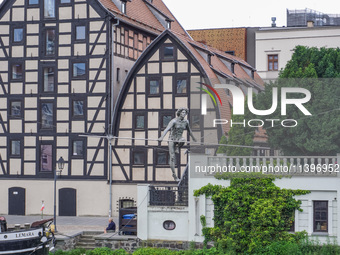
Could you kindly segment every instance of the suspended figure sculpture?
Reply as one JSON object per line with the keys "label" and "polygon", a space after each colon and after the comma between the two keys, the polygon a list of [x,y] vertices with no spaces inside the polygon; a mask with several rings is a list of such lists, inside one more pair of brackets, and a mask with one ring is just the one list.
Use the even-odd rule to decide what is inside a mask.
{"label": "suspended figure sculpture", "polygon": [[171,120],[164,131],[162,135],[159,139],[159,141],[162,141],[167,133],[170,131],[169,139],[168,142],[170,161],[170,166],[172,173],[172,175],[175,181],[179,181],[176,174],[175,169],[175,164],[176,158],[175,153],[179,153],[179,149],[183,146],[186,141],[186,139],[182,137],[183,131],[187,130],[195,143],[197,141],[193,135],[193,134],[189,125],[189,121],[184,117],[190,112],[187,108],[179,108],[176,112],[177,117]]}

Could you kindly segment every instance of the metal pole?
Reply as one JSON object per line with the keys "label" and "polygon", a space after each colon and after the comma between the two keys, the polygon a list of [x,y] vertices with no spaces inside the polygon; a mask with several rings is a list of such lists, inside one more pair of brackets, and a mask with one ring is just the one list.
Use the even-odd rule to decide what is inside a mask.
{"label": "metal pole", "polygon": [[56,187],[57,173],[56,173],[57,171],[55,167],[54,176],[54,220],[53,220],[54,222],[55,232],[57,232],[56,219]]}
{"label": "metal pole", "polygon": [[112,24],[111,31],[111,37],[112,43],[110,44],[111,48],[111,116],[110,121],[109,138],[108,136],[109,142],[109,167],[108,165],[109,175],[110,194],[109,209],[109,218],[113,217],[112,216],[112,144],[111,140],[113,135],[113,125],[114,105],[114,78],[115,80],[114,72],[115,68],[114,61],[114,47],[113,47],[115,43],[114,32],[115,28],[119,25],[120,21],[118,19],[116,24]]}
{"label": "metal pole", "polygon": [[110,195],[109,208],[109,218],[113,217],[112,216],[112,141],[113,140],[109,139],[109,154],[110,152],[109,157],[109,182],[110,188],[109,186],[110,191]]}

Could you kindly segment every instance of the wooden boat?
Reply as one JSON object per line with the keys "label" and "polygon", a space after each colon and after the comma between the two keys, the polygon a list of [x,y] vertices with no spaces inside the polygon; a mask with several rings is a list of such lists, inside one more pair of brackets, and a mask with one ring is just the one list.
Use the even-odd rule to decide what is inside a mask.
{"label": "wooden boat", "polygon": [[29,226],[25,226],[25,228],[7,229],[7,223],[5,217],[0,217],[0,255],[42,255],[49,254],[49,250],[53,248],[55,240],[53,233],[49,227],[53,220],[53,218],[39,221],[33,223]]}

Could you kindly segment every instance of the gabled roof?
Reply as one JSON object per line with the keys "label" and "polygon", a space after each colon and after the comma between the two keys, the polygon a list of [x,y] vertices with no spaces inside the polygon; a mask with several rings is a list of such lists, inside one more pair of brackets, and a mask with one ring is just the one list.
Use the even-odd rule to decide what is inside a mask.
{"label": "gabled roof", "polygon": [[[193,59],[206,81],[210,85],[220,84],[220,82],[217,75],[224,76],[234,81],[238,84],[243,84],[249,87],[254,87],[262,91],[264,88],[262,79],[258,76],[255,70],[243,60],[239,58],[217,50],[194,41],[187,36],[170,30],[166,30],[156,38],[141,55],[132,68],[127,77],[118,97],[117,103],[115,109],[115,118],[117,118],[121,103],[128,88],[127,86],[140,66],[148,56],[154,49],[165,36],[168,36],[182,46]],[[221,106],[219,104],[219,110],[221,118],[230,118],[230,108],[228,103],[226,103]],[[230,102],[232,105],[232,97],[228,96],[223,89],[216,89],[223,102]],[[234,73],[221,61],[221,57],[224,57],[234,63]],[[211,63],[208,63],[206,59],[199,52],[200,50],[207,54],[211,54]],[[254,79],[247,74],[243,67],[249,68],[249,70],[254,71]]]}
{"label": "gabled roof", "polygon": [[[166,29],[152,12],[151,9],[162,16],[166,20],[171,21],[171,30],[184,35],[189,36],[186,31],[179,23],[167,7],[162,0],[154,0],[150,2],[147,0],[138,0],[126,1],[126,14],[122,13],[112,0],[94,0],[110,14],[115,18],[122,22],[156,35],[160,34]],[[15,0],[3,0],[0,5],[0,10],[2,10],[4,6],[10,4]]]}
{"label": "gabled roof", "polygon": [[126,2],[126,14],[122,13],[112,0],[98,0],[102,5],[105,8],[117,19],[132,26],[138,27],[147,31],[151,33],[158,34],[162,32],[166,29],[152,12],[153,11],[157,12],[160,15],[171,22],[171,30],[184,35],[188,35],[184,28],[183,28],[169,10],[162,0],[153,0],[152,3],[146,0],[134,0]]}
{"label": "gabled roof", "polygon": [[[182,42],[190,51],[193,54],[204,69],[209,79],[210,79],[216,83],[217,79],[216,73],[224,74],[225,78],[233,79],[237,82],[247,84],[260,90],[264,89],[264,82],[256,72],[256,70],[241,58],[225,53],[219,50],[215,49],[211,47],[195,41],[185,36],[178,34],[173,31],[171,31],[174,35],[178,37]],[[200,50],[207,54],[211,55],[211,61],[209,64],[199,53]],[[234,73],[224,64],[222,60],[224,60],[234,64]],[[254,79],[248,75],[245,69],[247,69],[251,72],[254,72]]]}

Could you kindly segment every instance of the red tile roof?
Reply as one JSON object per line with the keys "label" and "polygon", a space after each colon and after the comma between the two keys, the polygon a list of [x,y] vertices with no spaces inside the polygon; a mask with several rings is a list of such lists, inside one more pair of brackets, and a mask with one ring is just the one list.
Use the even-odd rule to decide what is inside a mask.
{"label": "red tile roof", "polygon": [[149,4],[151,6],[163,16],[167,17],[173,21],[171,25],[171,30],[181,34],[187,34],[186,32],[171,13],[164,3],[160,0],[153,0],[152,4],[147,2],[144,0],[134,0],[126,2],[126,14],[122,13],[116,5],[110,0],[98,0],[113,16],[121,21],[155,34],[159,34],[166,29],[155,16],[150,9]]}
{"label": "red tile roof", "polygon": [[[216,74],[217,73],[235,81],[238,83],[242,83],[247,86],[254,87],[258,90],[264,90],[264,83],[263,81],[252,67],[246,62],[240,58],[223,52],[195,41],[191,39],[186,36],[181,35],[171,31],[188,49],[193,55],[200,64],[204,70],[210,81],[211,85],[219,84],[221,83],[218,78]],[[231,119],[232,116],[231,113],[230,105],[234,105],[233,104],[232,96],[228,95],[227,94],[224,89],[216,89],[221,98],[222,102],[226,102],[219,106],[220,118]],[[199,54],[199,50],[211,55],[211,62],[210,64]],[[235,63],[234,68],[234,74],[222,61],[222,59],[226,60],[230,62]],[[247,68],[254,71],[254,79],[248,75],[248,74],[243,68]],[[255,137],[258,139],[256,140],[267,139],[263,131]],[[229,132],[231,126],[227,125],[222,125],[223,131],[225,133]]]}

